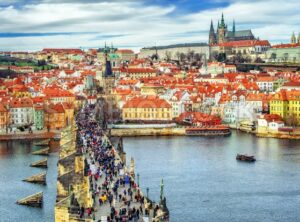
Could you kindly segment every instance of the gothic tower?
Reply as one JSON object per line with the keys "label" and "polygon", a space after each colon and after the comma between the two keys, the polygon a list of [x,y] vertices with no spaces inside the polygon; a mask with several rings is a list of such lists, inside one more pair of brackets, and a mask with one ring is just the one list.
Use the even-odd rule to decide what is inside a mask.
{"label": "gothic tower", "polygon": [[232,29],[233,37],[235,37],[236,28],[235,27],[235,20],[233,20],[233,28]]}
{"label": "gothic tower", "polygon": [[211,21],[211,24],[209,34],[209,45],[217,44],[216,43],[216,35],[214,30],[213,21]]}
{"label": "gothic tower", "polygon": [[291,44],[296,44],[296,37],[294,31],[291,38]]}
{"label": "gothic tower", "polygon": [[227,25],[225,24],[223,12],[222,14],[221,23],[219,24],[218,31],[218,43],[224,43],[226,41],[225,36],[227,32]]}

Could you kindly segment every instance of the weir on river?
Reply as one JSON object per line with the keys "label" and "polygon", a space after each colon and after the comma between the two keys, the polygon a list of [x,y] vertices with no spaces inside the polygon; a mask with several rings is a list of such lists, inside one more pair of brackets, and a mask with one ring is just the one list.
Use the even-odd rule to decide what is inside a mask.
{"label": "weir on river", "polygon": [[148,198],[144,196],[134,179],[134,162],[132,159],[129,170],[125,165],[126,157],[121,145],[115,149],[106,133],[100,126],[95,119],[96,113],[94,106],[86,106],[78,115],[75,123],[64,130],[61,136],[61,148],[59,153],[57,187],[57,202],[55,208],[55,221],[59,222],[68,221],[126,221],[169,221],[169,213],[166,204],[166,200],[163,194],[163,184],[161,188],[160,204],[156,204]]}

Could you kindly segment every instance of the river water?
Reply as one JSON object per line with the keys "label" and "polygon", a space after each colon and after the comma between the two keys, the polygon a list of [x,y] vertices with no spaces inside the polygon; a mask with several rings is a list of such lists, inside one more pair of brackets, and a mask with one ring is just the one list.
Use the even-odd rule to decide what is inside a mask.
{"label": "river water", "polygon": [[[136,172],[140,174],[140,185],[146,195],[146,188],[149,187],[149,197],[158,201],[160,192],[160,179],[164,178],[165,194],[170,212],[172,222],[196,222],[203,221],[210,222],[219,221],[223,222],[246,221],[252,222],[277,221],[299,221],[300,215],[299,209],[300,205],[300,141],[294,141],[265,138],[257,138],[248,134],[234,132],[230,137],[211,138],[203,137],[136,137],[124,139],[125,150],[127,154],[128,164],[131,156],[135,158]],[[48,159],[47,180],[47,186],[37,185],[24,182],[20,180],[43,171],[43,169],[31,168],[28,164],[44,157],[30,155],[32,151],[38,149],[30,143],[11,142],[7,143],[0,142],[0,221],[18,221],[27,222],[43,221],[54,221],[54,206],[56,193],[57,161],[57,154],[51,154]],[[43,190],[45,203],[42,209],[15,205],[15,200]],[[251,164],[235,161],[236,153],[254,154],[257,159],[256,163]]]}
{"label": "river water", "polygon": [[[21,142],[15,141],[13,142],[0,142],[0,216],[0,221],[3,222],[5,221],[12,222],[20,221],[25,222],[39,222],[54,221],[54,207],[56,195],[57,162],[58,158],[58,153],[51,153],[48,157],[48,169],[28,167],[31,163],[46,157],[31,154],[32,151],[39,149],[40,148],[34,146],[29,142]],[[44,191],[44,204],[43,208],[35,208],[18,205],[14,203],[19,199],[38,192]],[[47,185],[45,186],[23,182],[22,179],[39,173],[47,170]]]}
{"label": "river water", "polygon": [[[165,194],[170,212],[172,222],[196,222],[200,221],[211,222],[217,221],[222,222],[247,221],[251,222],[300,221],[300,165],[300,141],[294,141],[265,138],[260,138],[247,134],[234,132],[230,137],[218,138],[190,137],[158,137],[126,138],[124,142],[128,163],[131,156],[135,158],[136,172],[140,174],[140,184],[145,194],[149,186],[149,197],[158,201],[160,192],[160,179],[164,178]],[[235,157],[237,153],[254,154],[257,159],[257,163],[236,162]]]}

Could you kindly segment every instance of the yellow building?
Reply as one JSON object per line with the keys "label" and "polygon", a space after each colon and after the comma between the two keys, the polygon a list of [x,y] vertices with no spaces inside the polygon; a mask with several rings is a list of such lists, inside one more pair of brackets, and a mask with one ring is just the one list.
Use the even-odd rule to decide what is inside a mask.
{"label": "yellow building", "polygon": [[155,69],[149,68],[130,68],[126,69],[126,72],[128,76],[132,79],[136,79],[147,78],[156,77],[157,75],[157,71]]}
{"label": "yellow building", "polygon": [[73,105],[67,104],[58,103],[56,104],[51,104],[45,107],[45,125],[48,129],[53,130],[57,130],[62,129],[71,124],[74,119],[74,110]]}
{"label": "yellow building", "polygon": [[280,115],[286,122],[289,119],[294,118],[298,125],[299,123],[300,125],[300,91],[296,90],[290,91],[281,90],[280,92],[276,93],[270,101],[270,114],[276,114]]}
{"label": "yellow building", "polygon": [[55,104],[58,103],[62,103],[64,102],[73,104],[75,101],[75,95],[69,91],[58,88],[53,88],[47,87],[49,88],[44,89],[43,94],[47,97],[48,97],[50,102]]}
{"label": "yellow building", "polygon": [[162,85],[156,84],[143,84],[145,85],[141,86],[141,94],[144,95],[158,95],[164,92],[164,87]]}
{"label": "yellow building", "polygon": [[172,107],[169,103],[162,99],[152,96],[149,96],[145,97],[136,97],[131,99],[124,104],[122,111],[122,115],[123,121],[128,122],[168,122],[172,121]]}
{"label": "yellow building", "polygon": [[8,110],[4,105],[0,103],[0,131],[4,131],[6,130],[9,123],[9,114]]}

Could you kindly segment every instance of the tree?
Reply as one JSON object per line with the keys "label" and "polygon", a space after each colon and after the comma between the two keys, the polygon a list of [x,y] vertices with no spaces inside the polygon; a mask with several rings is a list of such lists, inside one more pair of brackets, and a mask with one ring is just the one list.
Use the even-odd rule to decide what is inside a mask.
{"label": "tree", "polygon": [[277,57],[276,53],[272,53],[271,56],[270,60],[271,59],[274,63]]}
{"label": "tree", "polygon": [[286,124],[289,126],[296,127],[298,124],[297,115],[293,113],[294,114],[289,115],[286,119]]}
{"label": "tree", "polygon": [[191,63],[194,59],[195,53],[193,50],[189,50],[187,54],[187,58]]}
{"label": "tree", "polygon": [[180,53],[178,50],[175,54],[178,61],[181,62],[180,59],[181,61]]}
{"label": "tree", "polygon": [[220,62],[224,62],[226,59],[226,54],[224,53],[218,53],[220,54],[215,54],[214,57],[216,61]]}
{"label": "tree", "polygon": [[158,54],[153,54],[151,57],[152,60],[158,60],[159,58]]}
{"label": "tree", "polygon": [[180,53],[180,61],[182,62],[186,59],[186,55],[184,53]]}
{"label": "tree", "polygon": [[196,60],[194,61],[198,61],[197,62],[202,60],[202,58],[203,54],[197,53],[195,53],[194,59]]}
{"label": "tree", "polygon": [[259,57],[258,56],[255,60],[255,63],[264,63],[264,61]]}
{"label": "tree", "polygon": [[170,62],[168,61],[170,61],[172,57],[172,53],[169,51],[165,51],[165,55],[166,61]]}

